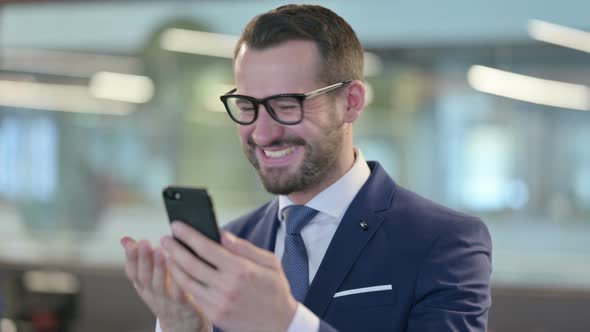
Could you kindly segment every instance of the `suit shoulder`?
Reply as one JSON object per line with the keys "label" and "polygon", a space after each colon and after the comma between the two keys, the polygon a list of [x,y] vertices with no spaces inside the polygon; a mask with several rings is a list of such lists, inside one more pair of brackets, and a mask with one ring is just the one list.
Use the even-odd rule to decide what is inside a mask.
{"label": "suit shoulder", "polygon": [[389,212],[393,214],[397,217],[401,216],[406,221],[419,228],[426,228],[437,233],[446,229],[453,228],[461,228],[465,227],[472,228],[480,228],[487,233],[487,228],[481,219],[452,209],[435,202],[403,187],[397,186],[390,211]]}
{"label": "suit shoulder", "polygon": [[273,201],[269,201],[258,208],[250,212],[231,221],[222,228],[238,236],[244,237],[242,235],[248,232],[254,228],[257,224],[268,212],[268,210]]}

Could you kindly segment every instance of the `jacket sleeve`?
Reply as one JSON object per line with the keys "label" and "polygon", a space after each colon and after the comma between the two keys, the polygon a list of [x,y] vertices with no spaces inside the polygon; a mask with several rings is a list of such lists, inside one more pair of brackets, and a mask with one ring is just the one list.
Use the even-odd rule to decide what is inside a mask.
{"label": "jacket sleeve", "polygon": [[485,332],[487,327],[488,312],[491,305],[490,280],[492,266],[491,257],[492,245],[490,236],[485,224],[478,219],[462,219],[451,224],[434,240],[422,265],[416,281],[414,296],[414,305],[410,313],[407,329],[408,332],[421,331],[477,331]]}

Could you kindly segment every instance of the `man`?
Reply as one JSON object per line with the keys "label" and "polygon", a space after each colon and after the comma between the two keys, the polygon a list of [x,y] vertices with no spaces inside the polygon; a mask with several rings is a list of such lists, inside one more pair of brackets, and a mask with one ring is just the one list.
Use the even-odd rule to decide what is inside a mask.
{"label": "man", "polygon": [[173,223],[173,234],[216,267],[211,267],[192,255],[169,236],[161,239],[163,249],[152,249],[149,243],[125,237],[122,241],[127,257],[126,271],[141,297],[157,317],[163,331],[208,331],[212,326],[227,331],[485,331],[490,304],[491,242],[487,229],[481,221],[437,205],[395,184],[377,162],[366,162],[359,150],[353,147],[353,124],[364,110],[365,88],[362,75],[363,52],[355,33],[343,19],[324,7],[289,4],[256,17],[246,27],[235,51],[234,66],[236,89],[221,97],[231,118],[237,123],[244,154],[256,169],[266,189],[279,197],[229,224],[219,246],[182,223]]}

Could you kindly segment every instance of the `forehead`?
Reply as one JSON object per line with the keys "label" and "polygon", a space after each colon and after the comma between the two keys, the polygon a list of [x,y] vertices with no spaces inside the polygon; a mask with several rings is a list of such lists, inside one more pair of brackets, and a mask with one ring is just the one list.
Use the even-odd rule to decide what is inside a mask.
{"label": "forehead", "polygon": [[300,93],[314,89],[317,83],[322,61],[320,53],[314,41],[304,41],[296,40],[282,43],[278,45],[262,49],[251,48],[246,44],[242,45],[236,57],[234,68],[235,80],[239,94],[245,94],[260,98],[274,94],[287,92]]}

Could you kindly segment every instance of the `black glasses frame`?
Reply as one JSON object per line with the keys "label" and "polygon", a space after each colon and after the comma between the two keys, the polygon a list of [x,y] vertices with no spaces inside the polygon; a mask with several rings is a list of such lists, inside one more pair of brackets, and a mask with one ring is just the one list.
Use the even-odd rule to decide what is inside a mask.
{"label": "black glasses frame", "polygon": [[[237,89],[235,88],[220,97],[220,99],[224,105],[228,114],[233,121],[241,125],[248,125],[253,123],[257,120],[259,107],[262,104],[271,117],[271,118],[280,123],[286,125],[294,125],[303,121],[303,104],[304,100],[315,97],[320,95],[337,89],[351,82],[353,80],[345,80],[347,81],[340,82],[305,93],[287,93],[274,95],[261,99],[255,98],[250,96],[233,94]],[[269,101],[275,99],[282,98],[287,97],[293,98],[299,101],[301,109],[301,117],[294,121],[284,121],[280,120],[270,105]],[[239,98],[252,102],[254,109],[254,118],[250,121],[242,121],[233,116],[227,100]]]}

